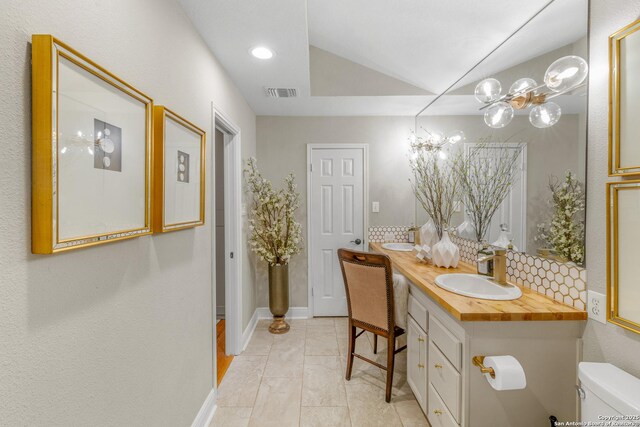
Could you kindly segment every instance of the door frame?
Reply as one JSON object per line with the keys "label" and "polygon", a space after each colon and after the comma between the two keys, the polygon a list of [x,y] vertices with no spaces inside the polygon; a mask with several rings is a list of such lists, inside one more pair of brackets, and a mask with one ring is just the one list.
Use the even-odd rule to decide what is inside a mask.
{"label": "door frame", "polygon": [[369,144],[365,143],[309,143],[307,146],[307,160],[306,164],[307,178],[307,199],[306,203],[307,219],[307,227],[306,231],[307,237],[307,257],[308,269],[307,273],[308,291],[308,318],[314,317],[314,304],[312,291],[313,287],[311,279],[311,270],[312,266],[311,259],[311,249],[313,244],[311,231],[311,201],[312,175],[311,171],[312,153],[314,149],[363,149],[363,155],[363,247],[366,249],[369,243],[368,235],[369,221]]}
{"label": "door frame", "polygon": [[[212,102],[212,118],[213,140],[215,145],[215,129],[224,132],[224,193],[225,249],[228,253],[225,258],[225,348],[228,354],[238,355],[242,350],[242,270],[243,248],[241,240],[242,234],[242,171],[241,148],[241,129],[230,120],[228,116]],[[216,250],[215,227],[215,148],[213,151],[211,211],[212,225],[212,275],[213,331],[215,331],[215,323],[217,318],[216,289]],[[213,343],[214,353],[214,378],[217,378],[216,353],[216,337],[214,332]]]}

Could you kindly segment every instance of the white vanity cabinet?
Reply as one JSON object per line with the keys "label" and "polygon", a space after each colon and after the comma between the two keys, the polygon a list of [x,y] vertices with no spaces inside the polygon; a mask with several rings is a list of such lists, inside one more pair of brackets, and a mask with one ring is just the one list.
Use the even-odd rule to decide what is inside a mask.
{"label": "white vanity cabinet", "polygon": [[446,318],[442,317],[443,311],[438,307],[423,293],[411,283],[408,306],[409,315],[408,319],[407,356],[407,381],[415,395],[417,400],[433,426],[460,426],[462,419],[462,340],[458,337],[445,326]]}
{"label": "white vanity cabinet", "polygon": [[407,324],[407,381],[423,411],[427,411],[427,383],[428,361],[428,343],[426,330],[427,328],[427,313],[425,307],[419,303],[413,296],[409,295],[409,314]]}
{"label": "white vanity cabinet", "polygon": [[[510,427],[515,425],[536,427],[549,424],[548,417],[554,415],[566,421],[576,419],[575,373],[578,357],[577,339],[581,334],[583,322],[569,321],[461,321],[455,318],[418,286],[410,282],[407,340],[407,381],[432,426],[455,427]],[[522,365],[527,376],[527,387],[523,390],[499,391],[493,389],[471,360],[474,355],[497,355],[512,354]]]}

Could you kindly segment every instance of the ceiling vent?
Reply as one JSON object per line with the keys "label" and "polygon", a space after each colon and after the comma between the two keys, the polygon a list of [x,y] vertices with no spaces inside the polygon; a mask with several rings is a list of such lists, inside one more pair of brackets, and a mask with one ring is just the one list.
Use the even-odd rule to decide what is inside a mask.
{"label": "ceiling vent", "polygon": [[273,88],[269,87],[265,89],[268,97],[281,98],[297,97],[297,90],[294,88]]}

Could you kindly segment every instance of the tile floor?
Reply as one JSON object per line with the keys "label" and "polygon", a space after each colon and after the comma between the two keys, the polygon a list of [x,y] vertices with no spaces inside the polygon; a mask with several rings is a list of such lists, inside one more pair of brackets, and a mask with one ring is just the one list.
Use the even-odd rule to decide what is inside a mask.
{"label": "tile floor", "polygon": [[[267,329],[269,322],[265,320],[260,321],[245,352],[235,357],[218,390],[218,405],[211,427],[261,426],[352,427],[393,426],[417,427],[429,425],[406,381],[406,350],[397,355],[392,400],[388,405],[384,400],[385,371],[355,358],[351,381],[344,380],[348,336],[347,318],[316,318],[305,320],[292,320],[290,333],[272,336]],[[372,354],[372,336],[366,334],[357,339],[357,352],[386,365],[385,343],[380,339],[378,356]]]}

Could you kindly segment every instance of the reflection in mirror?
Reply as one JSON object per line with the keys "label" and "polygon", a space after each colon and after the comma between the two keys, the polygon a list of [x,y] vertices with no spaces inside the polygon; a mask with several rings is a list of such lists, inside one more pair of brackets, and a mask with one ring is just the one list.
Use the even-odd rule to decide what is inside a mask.
{"label": "reflection in mirror", "polygon": [[[554,2],[537,15],[435,102],[416,117],[416,126],[411,141],[414,152],[425,149],[434,150],[442,163],[456,174],[459,185],[455,210],[446,226],[462,237],[524,252],[576,263],[582,265],[584,261],[584,191],[586,156],[587,0],[570,0],[565,2]],[[422,225],[429,221],[429,216],[417,198],[416,203],[416,225]]]}

